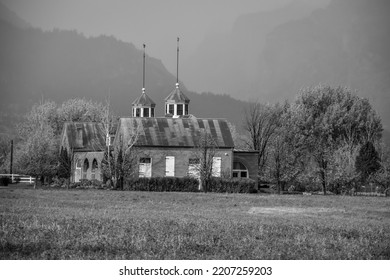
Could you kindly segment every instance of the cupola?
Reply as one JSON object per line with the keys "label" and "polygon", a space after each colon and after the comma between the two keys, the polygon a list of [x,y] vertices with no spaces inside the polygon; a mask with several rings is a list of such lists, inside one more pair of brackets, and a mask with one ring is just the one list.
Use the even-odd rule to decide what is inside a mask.
{"label": "cupola", "polygon": [[176,118],[185,116],[189,115],[189,105],[190,99],[180,90],[179,85],[179,80],[178,76],[179,70],[179,38],[177,38],[177,68],[176,83],[175,88],[165,99],[165,116],[168,117],[172,117]]}
{"label": "cupola", "polygon": [[146,45],[144,43],[143,45],[143,50],[144,48],[143,57],[143,83],[142,92],[141,96],[136,99],[132,104],[132,116],[135,117],[154,117],[154,112],[156,104],[154,102],[146,93],[145,90],[145,49]]}

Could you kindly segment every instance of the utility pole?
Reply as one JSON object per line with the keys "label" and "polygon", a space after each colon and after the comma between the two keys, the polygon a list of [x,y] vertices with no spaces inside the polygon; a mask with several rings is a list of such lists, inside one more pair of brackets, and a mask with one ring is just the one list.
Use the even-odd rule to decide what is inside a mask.
{"label": "utility pole", "polygon": [[13,140],[11,140],[10,155],[10,169],[11,179],[13,183]]}

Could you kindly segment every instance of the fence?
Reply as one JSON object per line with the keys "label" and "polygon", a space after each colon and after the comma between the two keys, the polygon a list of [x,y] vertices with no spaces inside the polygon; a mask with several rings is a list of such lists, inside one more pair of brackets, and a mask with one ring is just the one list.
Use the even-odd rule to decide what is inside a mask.
{"label": "fence", "polygon": [[13,174],[0,174],[0,177],[6,177],[10,178],[12,183],[27,183],[31,184],[35,183],[35,178],[27,175]]}

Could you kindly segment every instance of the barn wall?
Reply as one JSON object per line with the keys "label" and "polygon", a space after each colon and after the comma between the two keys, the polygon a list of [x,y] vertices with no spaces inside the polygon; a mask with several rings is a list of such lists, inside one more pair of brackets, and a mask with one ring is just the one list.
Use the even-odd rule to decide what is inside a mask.
{"label": "barn wall", "polygon": [[[92,163],[94,159],[96,159],[98,164],[98,167],[95,173],[95,179],[99,180],[100,181],[102,180],[101,175],[102,174],[101,169],[101,163],[103,159],[104,155],[104,152],[100,151],[100,152],[74,152],[73,169],[72,167],[73,172],[72,177],[72,181],[75,182],[75,174],[76,170],[75,168],[77,159],[81,159],[83,165],[85,159],[88,159],[89,165],[89,167],[86,173],[86,179],[91,180],[92,178]],[[82,173],[83,175],[83,171],[81,171]],[[81,178],[83,177],[82,175]]]}
{"label": "barn wall", "polygon": [[233,156],[233,162],[235,161],[239,161],[245,165],[248,170],[249,174],[249,178],[255,180],[257,186],[258,179],[257,174],[258,176],[258,153],[256,152],[242,152],[234,151]]}
{"label": "barn wall", "polygon": [[[152,177],[165,177],[165,156],[175,156],[175,177],[184,177],[188,176],[188,171],[189,159],[194,157],[194,149],[188,148],[173,148],[165,147],[161,148],[153,147],[142,147],[138,148],[139,152],[139,157],[148,157],[152,158]],[[231,149],[221,149],[216,152],[216,157],[221,157],[221,176],[231,176],[232,160],[233,154]]]}

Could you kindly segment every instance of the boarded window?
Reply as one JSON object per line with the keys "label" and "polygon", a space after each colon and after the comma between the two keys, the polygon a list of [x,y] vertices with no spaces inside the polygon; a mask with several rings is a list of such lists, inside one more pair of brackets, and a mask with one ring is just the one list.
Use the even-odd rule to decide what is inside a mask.
{"label": "boarded window", "polygon": [[166,163],[165,176],[170,177],[176,176],[175,175],[175,157],[171,156],[167,156],[165,160]]}
{"label": "boarded window", "polygon": [[152,163],[151,158],[140,158],[139,167],[139,177],[143,177],[150,178],[151,176],[151,174],[152,166],[151,161]]}
{"label": "boarded window", "polygon": [[215,177],[221,177],[221,157],[213,157],[212,172],[212,176]]}

